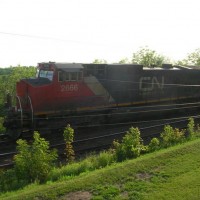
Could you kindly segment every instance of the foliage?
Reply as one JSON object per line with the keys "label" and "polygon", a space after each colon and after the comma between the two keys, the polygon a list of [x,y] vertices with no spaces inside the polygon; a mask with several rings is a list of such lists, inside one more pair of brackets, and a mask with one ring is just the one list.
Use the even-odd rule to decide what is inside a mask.
{"label": "foliage", "polygon": [[[87,157],[81,161],[72,163],[67,165],[60,168],[55,168],[48,173],[48,177],[41,181],[38,177],[41,173],[35,175],[36,179],[31,179],[27,177],[34,172],[36,173],[35,168],[33,168],[33,164],[40,167],[35,167],[39,172],[42,165],[35,164],[40,159],[38,156],[36,160],[36,155],[39,151],[33,151],[34,141],[32,146],[28,145],[24,140],[18,140],[22,142],[20,149],[23,153],[24,157],[19,157],[19,161],[20,165],[12,171],[13,170],[0,173],[0,187],[1,191],[8,191],[12,189],[17,189],[31,182],[36,181],[41,182],[45,180],[49,181],[64,180],[72,179],[72,177],[80,174],[86,172],[101,168],[110,165],[115,162],[124,160],[128,158],[135,158],[139,156],[142,151],[146,150],[146,146],[143,145],[142,140],[140,136],[140,132],[138,128],[130,128],[129,130],[123,138],[121,143],[114,141],[114,149],[110,149],[109,151],[104,151],[97,155],[91,155]],[[160,142],[157,138],[153,138],[150,142],[148,146],[148,152],[154,151],[163,147],[167,147],[172,145],[183,141],[185,133],[185,130],[173,129],[171,126],[167,125],[161,135],[162,141],[162,145],[161,147]],[[65,138],[69,141],[73,141],[73,129],[69,126],[65,128],[69,131],[65,131]],[[140,170],[136,177],[139,179],[147,179],[152,176],[152,172],[148,174],[146,172],[142,173],[140,167]],[[154,182],[158,180],[158,176],[161,176],[161,181],[165,175],[159,174],[151,180]],[[192,125],[191,126],[193,129],[194,127],[192,118],[189,120]],[[44,143],[42,146],[46,146]],[[136,195],[137,192],[133,194]],[[29,161],[27,164],[27,160]],[[132,193],[129,195],[133,195]],[[26,169],[31,168],[28,170]]]}
{"label": "foliage", "polygon": [[17,149],[19,153],[14,157],[14,162],[15,164],[14,169],[15,169],[18,180],[26,180],[30,183],[31,182],[39,181],[40,182],[44,182],[46,179],[54,164],[55,159],[56,161],[57,155],[55,151],[53,151],[49,150],[49,142],[45,141],[45,139],[40,137],[39,133],[35,131],[34,134],[34,140],[31,146],[26,141],[21,139],[17,141]]}
{"label": "foliage", "polygon": [[17,178],[14,170],[12,169],[8,170],[2,170],[0,173],[0,191],[8,191],[16,189],[19,189],[20,188],[19,181],[18,183]]}
{"label": "foliage", "polygon": [[1,69],[0,72],[2,71],[3,72],[0,77],[0,113],[2,117],[4,113],[4,106],[6,95],[9,93],[11,95],[13,103],[15,101],[16,87],[16,82],[23,78],[29,78],[35,76],[36,70],[36,68],[34,67],[30,67],[19,66],[15,67],[12,67],[4,69]]}
{"label": "foliage", "polygon": [[70,127],[69,123],[65,129],[64,130],[64,134],[63,132],[64,139],[66,143],[66,154],[67,160],[68,162],[72,162],[75,158],[75,154],[73,148],[72,143],[74,139],[74,129]]}
{"label": "foliage", "polygon": [[170,125],[166,125],[164,128],[164,130],[161,134],[162,141],[162,145],[165,147],[168,147],[176,144],[183,141],[185,133],[185,130],[180,130],[176,128],[174,130]]}
{"label": "foliage", "polygon": [[[84,194],[86,190],[92,195],[91,199],[149,199],[199,199],[199,188],[200,170],[199,166],[200,158],[199,153],[200,155],[200,139],[197,139],[184,144],[173,147],[172,148],[163,150],[159,152],[143,156],[138,159],[124,162],[125,163],[116,164],[107,168],[95,171],[91,173],[85,173],[78,177],[71,176],[65,177],[63,173],[63,177],[58,174],[54,175],[59,177],[57,182],[49,181],[44,185],[39,185],[33,184],[20,191],[11,193],[1,194],[0,199],[68,199],[73,198],[71,194]],[[79,199],[84,199],[84,196],[79,196]],[[74,165],[74,163],[66,166]]]}
{"label": "foliage", "polygon": [[152,138],[148,146],[148,151],[151,152],[158,150],[160,147],[160,142],[158,138]]}
{"label": "foliage", "polygon": [[188,54],[187,57],[182,60],[177,61],[176,64],[179,65],[187,66],[188,65],[200,66],[200,48],[197,49],[193,51],[195,52],[193,52]]}
{"label": "foliage", "polygon": [[115,162],[115,158],[112,152],[107,151],[103,151],[98,155],[93,154],[88,156],[84,159],[78,162],[74,162],[60,168],[56,168],[50,172],[48,180],[55,181],[67,176],[69,177],[73,176],[77,176],[81,174],[82,173],[95,170],[95,169],[99,169],[104,167],[110,165]]}
{"label": "foliage", "polygon": [[0,117],[0,134],[4,133],[5,131],[5,127],[3,125],[4,118],[2,117]]}
{"label": "foliage", "polygon": [[119,62],[119,64],[129,64],[130,62],[128,58],[123,58],[125,59],[121,59]]}
{"label": "foliage", "polygon": [[107,64],[107,61],[103,59],[96,59],[92,62],[95,64]]}
{"label": "foliage", "polygon": [[0,68],[0,72],[1,76],[3,75],[7,75],[11,74],[12,70],[12,68],[10,67],[8,68]]}
{"label": "foliage", "polygon": [[113,144],[116,156],[117,161],[122,161],[126,159],[133,158],[140,156],[141,150],[142,152],[145,148],[142,142],[142,140],[140,136],[140,132],[138,128],[134,128],[132,126],[123,138],[121,143],[117,142],[119,141],[114,141]]}
{"label": "foliage", "polygon": [[119,187],[118,187],[114,185],[110,185],[107,184],[105,185],[102,186],[100,185],[95,186],[95,188],[93,192],[93,195],[96,197],[92,199],[96,200],[111,200],[116,198],[114,197],[116,197],[120,194],[120,190]]}
{"label": "foliage", "polygon": [[[34,67],[28,67],[16,66],[18,67],[13,67],[12,72],[8,77],[9,84],[8,85],[6,93],[11,93],[9,94],[13,97],[15,97],[16,89],[16,82],[23,78],[29,78],[35,76],[36,70],[36,68]],[[13,100],[14,102],[14,99]]]}
{"label": "foliage", "polygon": [[188,61],[185,59],[181,60],[179,60],[174,63],[179,66],[184,66],[188,65]]}
{"label": "foliage", "polygon": [[193,52],[188,55],[186,59],[187,64],[189,65],[193,65],[200,66],[200,48],[197,49]]}
{"label": "foliage", "polygon": [[189,121],[187,127],[188,134],[190,139],[194,138],[195,134],[195,126],[194,119],[193,118],[189,118]]}
{"label": "foliage", "polygon": [[152,50],[147,47],[143,48],[140,49],[140,50],[133,54],[132,62],[135,63],[142,64],[142,65],[147,67],[162,66],[162,65],[165,61],[167,59],[163,56],[156,53],[156,51]]}
{"label": "foliage", "polygon": [[109,165],[110,165],[115,162],[115,158],[112,152],[113,151],[103,151],[98,154],[99,155],[89,157],[88,159],[92,164],[95,170],[96,169],[97,169],[105,167]]}

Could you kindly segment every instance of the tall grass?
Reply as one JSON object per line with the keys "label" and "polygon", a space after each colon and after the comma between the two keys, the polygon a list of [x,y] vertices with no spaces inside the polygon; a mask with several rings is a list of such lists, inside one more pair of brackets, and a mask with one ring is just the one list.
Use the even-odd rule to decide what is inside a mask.
{"label": "tall grass", "polygon": [[105,151],[104,151],[97,155],[91,155],[81,161],[72,163],[65,166],[63,166],[60,168],[54,168],[49,175],[47,180],[50,181],[55,181],[61,179],[66,176],[71,177],[80,175],[82,173],[86,172],[91,171],[102,168],[106,166],[110,165],[115,162],[115,158],[113,153]]}

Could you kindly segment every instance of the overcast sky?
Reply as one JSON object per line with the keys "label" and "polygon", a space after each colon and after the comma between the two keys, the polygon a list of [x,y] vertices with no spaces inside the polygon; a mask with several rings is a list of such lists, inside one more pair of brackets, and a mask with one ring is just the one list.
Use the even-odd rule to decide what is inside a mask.
{"label": "overcast sky", "polygon": [[39,62],[53,61],[60,62],[92,62],[96,59],[104,59],[110,62],[117,62],[126,57],[131,58],[132,54],[137,51],[141,47],[147,46],[151,49],[155,50],[159,53],[176,60],[185,58],[188,54],[200,47],[200,0],[0,0],[0,67],[4,67],[20,65],[35,65]]}

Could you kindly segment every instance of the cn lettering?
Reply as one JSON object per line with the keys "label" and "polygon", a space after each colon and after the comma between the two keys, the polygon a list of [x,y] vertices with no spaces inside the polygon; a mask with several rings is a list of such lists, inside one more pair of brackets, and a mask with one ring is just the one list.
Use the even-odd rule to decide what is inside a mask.
{"label": "cn lettering", "polygon": [[160,82],[157,77],[141,77],[139,83],[139,89],[142,91],[147,92],[152,91],[156,88],[160,89],[162,90],[164,86],[164,78],[162,75]]}

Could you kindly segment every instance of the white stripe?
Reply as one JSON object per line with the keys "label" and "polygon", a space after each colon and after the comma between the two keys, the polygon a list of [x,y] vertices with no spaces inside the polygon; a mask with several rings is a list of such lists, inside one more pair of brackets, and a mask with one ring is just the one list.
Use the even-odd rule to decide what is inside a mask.
{"label": "white stripe", "polygon": [[93,93],[97,96],[101,96],[105,98],[105,100],[109,102],[110,103],[111,103],[115,102],[111,95],[110,94],[103,86],[98,80],[96,77],[91,75],[92,76],[86,77],[84,77],[84,81]]}

